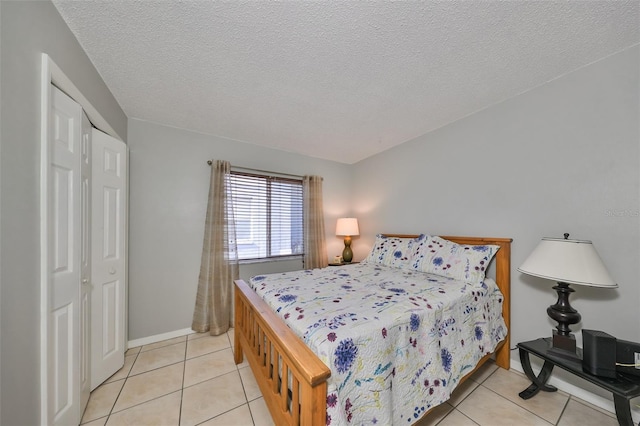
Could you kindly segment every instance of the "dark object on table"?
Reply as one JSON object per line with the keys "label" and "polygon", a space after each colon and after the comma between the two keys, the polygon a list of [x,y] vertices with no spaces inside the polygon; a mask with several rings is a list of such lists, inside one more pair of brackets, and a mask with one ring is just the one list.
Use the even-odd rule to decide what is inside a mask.
{"label": "dark object on table", "polygon": [[602,331],[588,330],[582,330],[583,342],[583,354],[582,365],[584,371],[595,375],[612,378],[616,378],[616,338]]}

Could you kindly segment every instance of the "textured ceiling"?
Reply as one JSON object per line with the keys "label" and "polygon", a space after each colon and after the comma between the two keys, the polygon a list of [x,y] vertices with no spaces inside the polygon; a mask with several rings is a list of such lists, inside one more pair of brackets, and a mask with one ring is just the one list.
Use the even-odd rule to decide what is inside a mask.
{"label": "textured ceiling", "polygon": [[421,135],[640,42],[640,2],[636,1],[446,1],[406,2],[372,1],[277,2],[255,1],[84,1],[52,0],[120,104],[127,116],[344,163],[353,163]]}

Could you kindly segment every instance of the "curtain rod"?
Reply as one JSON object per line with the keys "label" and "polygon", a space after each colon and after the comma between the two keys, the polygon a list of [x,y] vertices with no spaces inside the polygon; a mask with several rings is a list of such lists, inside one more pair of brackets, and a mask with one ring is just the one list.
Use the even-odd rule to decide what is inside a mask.
{"label": "curtain rod", "polygon": [[[303,179],[305,177],[298,175],[285,173],[269,171],[251,168],[241,167],[232,165],[231,167],[233,170],[251,172],[256,172],[269,175],[280,176],[284,176],[291,177],[299,179]],[[213,163],[213,160],[207,160],[207,163],[210,167]]]}

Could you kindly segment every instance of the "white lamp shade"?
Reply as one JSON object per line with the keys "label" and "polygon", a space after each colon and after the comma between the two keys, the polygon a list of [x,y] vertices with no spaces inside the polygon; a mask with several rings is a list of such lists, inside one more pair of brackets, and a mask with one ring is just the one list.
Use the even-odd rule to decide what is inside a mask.
{"label": "white lamp shade", "polygon": [[340,218],[337,220],[336,233],[337,236],[359,236],[359,230],[358,223],[356,218]]}
{"label": "white lamp shade", "polygon": [[526,274],[560,282],[598,287],[615,288],[619,286],[613,281],[591,241],[547,238],[543,238],[536,248],[517,270]]}

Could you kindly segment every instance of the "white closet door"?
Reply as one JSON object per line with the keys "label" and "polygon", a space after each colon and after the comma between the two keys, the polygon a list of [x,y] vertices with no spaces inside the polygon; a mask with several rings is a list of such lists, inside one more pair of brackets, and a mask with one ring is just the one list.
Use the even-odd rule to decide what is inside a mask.
{"label": "white closet door", "polygon": [[80,413],[84,412],[89,399],[91,388],[91,316],[91,217],[91,143],[92,125],[84,112],[82,118],[81,165],[81,213],[82,217],[81,224],[81,274],[80,297],[80,391]]}
{"label": "white closet door", "polygon": [[92,275],[91,282],[93,287],[91,304],[92,318],[92,330],[91,389],[95,388],[123,366],[124,362],[125,339],[126,245],[126,230],[127,170],[126,144],[100,131],[93,129],[92,136],[92,237],[91,263]]}
{"label": "white closet door", "polygon": [[47,197],[48,248],[47,263],[49,278],[47,309],[47,377],[48,399],[46,419],[53,424],[78,424],[80,420],[80,322],[79,318],[81,259],[81,122],[82,110],[80,105],[56,88],[51,86],[50,145],[51,160],[45,172],[48,176]]}

